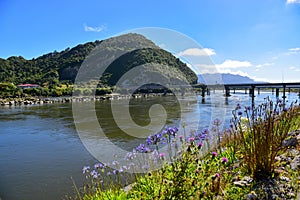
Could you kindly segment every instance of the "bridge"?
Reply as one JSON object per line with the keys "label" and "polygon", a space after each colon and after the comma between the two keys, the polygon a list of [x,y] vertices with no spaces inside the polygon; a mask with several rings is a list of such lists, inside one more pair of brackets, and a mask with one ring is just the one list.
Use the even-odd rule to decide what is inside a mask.
{"label": "bridge", "polygon": [[284,101],[286,97],[286,91],[290,92],[291,89],[298,89],[299,95],[300,98],[300,82],[291,82],[289,83],[255,83],[235,84],[226,84],[222,85],[218,84],[212,85],[198,84],[193,86],[196,88],[201,88],[201,95],[204,99],[206,93],[207,94],[209,95],[211,89],[215,90],[216,89],[223,89],[225,92],[225,96],[227,97],[231,96],[230,93],[232,89],[234,94],[236,90],[245,89],[245,93],[246,95],[248,90],[249,92],[249,96],[252,97],[252,102],[254,102],[255,93],[255,89],[257,89],[259,95],[261,87],[262,88],[267,89],[272,89],[272,93],[273,93],[275,89],[276,97],[279,97],[280,89],[282,89],[283,96],[282,94],[282,97]]}

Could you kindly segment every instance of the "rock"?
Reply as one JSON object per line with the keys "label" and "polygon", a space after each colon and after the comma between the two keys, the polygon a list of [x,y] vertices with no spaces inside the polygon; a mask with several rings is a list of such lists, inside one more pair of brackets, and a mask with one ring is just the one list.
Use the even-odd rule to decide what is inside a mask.
{"label": "rock", "polygon": [[257,199],[257,195],[253,190],[252,192],[246,195],[246,200],[253,200]]}
{"label": "rock", "polygon": [[300,155],[297,156],[292,160],[290,165],[292,170],[295,170],[299,168],[300,170]]}
{"label": "rock", "polygon": [[297,138],[289,138],[291,139],[287,139],[283,141],[282,145],[285,147],[296,147],[298,143],[298,142]]}
{"label": "rock", "polygon": [[253,180],[254,179],[249,176],[245,176],[242,180],[248,182],[246,183],[251,183]]}
{"label": "rock", "polygon": [[291,180],[287,177],[283,176],[282,176],[281,175],[280,180],[288,182]]}
{"label": "rock", "polygon": [[244,187],[249,185],[247,181],[240,180],[242,181],[234,181],[233,183],[235,186],[243,188]]}

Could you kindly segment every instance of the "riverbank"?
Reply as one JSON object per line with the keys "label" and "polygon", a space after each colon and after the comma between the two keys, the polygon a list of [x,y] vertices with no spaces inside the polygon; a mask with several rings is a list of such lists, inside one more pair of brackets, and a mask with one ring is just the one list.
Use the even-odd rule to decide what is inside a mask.
{"label": "riverbank", "polygon": [[[189,136],[185,141],[181,135],[174,136],[175,140],[180,141],[183,147],[180,154],[180,158],[171,163],[166,162],[164,167],[159,170],[149,172],[143,176],[137,178],[136,182],[125,189],[121,185],[111,185],[110,189],[103,190],[101,186],[104,180],[100,175],[103,169],[102,167],[98,175],[97,168],[85,168],[91,171],[85,171],[91,179],[93,183],[100,183],[89,189],[85,188],[82,199],[182,199],[295,199],[299,199],[300,167],[300,108],[297,106],[288,110],[282,109],[280,113],[275,113],[267,116],[272,117],[270,121],[273,128],[269,130],[268,123],[258,123],[258,130],[265,130],[270,131],[270,136],[280,140],[278,146],[269,139],[261,138],[258,142],[254,152],[249,148],[249,133],[251,136],[253,128],[247,127],[247,121],[236,127],[241,127],[239,135],[232,135],[230,131],[225,131],[222,136],[223,140],[219,144],[220,148],[211,148],[204,157],[201,154],[206,140],[200,140],[205,134],[207,138],[214,131],[218,132],[218,121],[214,121],[214,129],[209,132]],[[259,159],[270,161],[271,168],[263,173],[259,170],[267,170],[262,166],[260,166]],[[242,111],[240,107],[235,110],[239,119],[245,113],[249,112],[247,106],[245,111]],[[250,153],[251,157],[260,156],[254,163],[249,163],[247,155]],[[161,161],[165,161],[164,153],[160,152],[159,157]],[[263,151],[266,146],[272,150],[270,153]],[[250,171],[252,165],[257,167]],[[108,176],[105,172],[104,177]],[[259,132],[260,135],[265,132]]]}
{"label": "riverbank", "polygon": [[0,97],[0,106],[12,106],[33,105],[47,104],[58,103],[62,103],[79,102],[96,101],[117,100],[123,99],[138,98],[148,98],[160,96],[164,96],[171,95],[171,94],[156,93],[140,94],[126,95],[128,94],[120,94],[115,93],[111,94],[98,96],[75,96],[53,97],[35,97],[13,98],[9,98],[1,99]]}

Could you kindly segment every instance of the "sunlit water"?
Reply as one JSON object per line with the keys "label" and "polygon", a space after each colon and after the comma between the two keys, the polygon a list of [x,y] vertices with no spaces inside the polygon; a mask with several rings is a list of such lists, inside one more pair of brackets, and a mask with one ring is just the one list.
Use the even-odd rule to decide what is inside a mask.
{"label": "sunlit water", "polygon": [[[0,198],[4,199],[26,199],[30,200],[39,199],[61,199],[67,194],[74,193],[71,176],[79,188],[83,180],[82,171],[82,166],[94,164],[97,160],[88,152],[80,140],[75,128],[72,112],[72,104],[67,104],[54,104],[35,106],[7,107],[0,107]],[[163,104],[168,114],[167,123],[170,126],[174,125],[179,126],[184,122],[190,127],[202,129],[208,126],[214,118],[220,117],[222,121],[225,121],[224,126],[228,125],[232,110],[238,102],[245,106],[251,104],[251,98],[242,92],[234,94],[230,97],[226,99],[221,92],[212,93],[211,96],[207,96],[204,103],[201,97],[192,98],[186,97],[179,97],[184,103],[183,107],[179,108],[175,97],[156,97],[145,99],[140,99],[132,100],[130,106],[124,105],[129,108],[133,120],[139,125],[144,126],[149,124],[150,120],[148,111],[150,106],[154,104]],[[106,133],[106,138],[91,137],[90,141],[97,140],[97,145],[105,147],[100,149],[109,157],[115,149],[106,144],[107,138],[119,146],[123,146],[127,149],[132,149],[145,139],[141,138],[134,138],[119,134],[120,129],[111,122],[112,115],[107,113],[107,108],[111,105],[107,102],[96,102],[96,106],[97,115],[103,129]],[[263,93],[255,96],[255,104],[259,104],[268,96],[274,99],[276,98],[270,93]],[[287,94],[287,100],[290,101],[300,99],[295,93]],[[86,123],[87,127],[86,130],[89,131],[89,119],[81,118],[82,122]],[[180,112],[184,112],[184,119],[180,119]],[[118,104],[122,105],[122,100],[116,100]],[[85,102],[85,104],[91,104],[95,102]],[[130,126],[126,128],[130,131]]]}

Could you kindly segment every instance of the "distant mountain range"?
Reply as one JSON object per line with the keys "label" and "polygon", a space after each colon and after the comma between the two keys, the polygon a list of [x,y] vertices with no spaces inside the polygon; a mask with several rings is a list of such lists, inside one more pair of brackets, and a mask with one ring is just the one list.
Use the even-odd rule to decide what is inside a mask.
{"label": "distant mountain range", "polygon": [[249,83],[258,83],[258,82],[246,76],[236,75],[228,73],[216,73],[212,74],[206,73],[204,74],[198,75],[198,81],[199,83],[210,84],[232,84]]}

